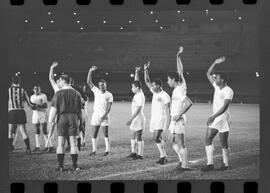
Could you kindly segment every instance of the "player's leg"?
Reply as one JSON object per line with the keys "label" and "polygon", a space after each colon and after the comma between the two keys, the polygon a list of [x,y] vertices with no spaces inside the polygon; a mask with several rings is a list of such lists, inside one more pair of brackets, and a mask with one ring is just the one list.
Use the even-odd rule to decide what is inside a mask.
{"label": "player's leg", "polygon": [[97,139],[98,135],[98,134],[100,126],[101,125],[92,125],[92,151],[89,155],[91,156],[96,154],[97,150],[98,138]]}
{"label": "player's leg", "polygon": [[58,170],[62,172],[63,170],[63,166],[65,154],[64,148],[65,142],[66,141],[64,136],[63,135],[59,133],[59,132],[58,130],[57,145],[56,151],[58,163],[59,165],[57,169]]}
{"label": "player's leg", "polygon": [[63,115],[62,115],[58,117],[57,126],[57,146],[56,151],[58,163],[59,165],[57,169],[58,170],[61,172],[63,171],[64,165],[63,167],[64,162],[65,152],[65,145],[66,137],[68,134],[68,128],[66,127],[66,123],[68,122],[67,118]]}
{"label": "player's leg", "polygon": [[175,141],[179,149],[178,151],[182,160],[182,163],[180,168],[178,169],[183,169],[185,170],[189,168],[187,153],[187,149],[185,145],[185,137],[184,133],[178,133],[180,134],[175,134]]}
{"label": "player's leg", "polygon": [[110,146],[109,135],[109,131],[108,126],[102,126],[102,130],[104,135],[105,147],[105,151],[104,156],[107,156],[110,152]]}
{"label": "player's leg", "polygon": [[14,148],[15,148],[15,147],[17,140],[18,135],[17,134],[17,128],[16,130],[17,126],[16,124],[14,127],[14,129],[12,133],[13,143],[12,144]]}
{"label": "player's leg", "polygon": [[80,135],[82,148],[83,147],[85,146],[85,129],[86,123],[85,119],[83,119],[80,130]]}
{"label": "player's leg", "polygon": [[131,130],[131,153],[126,157],[129,158],[133,158],[137,155],[136,146],[136,138],[135,140],[136,134],[134,130]]}
{"label": "player's leg", "polygon": [[227,132],[220,132],[219,135],[222,148],[223,161],[223,165],[217,170],[227,170],[229,166],[229,150],[228,141],[229,131],[225,131]]}
{"label": "player's leg", "polygon": [[135,132],[135,139],[137,142],[138,147],[138,151],[137,156],[133,158],[134,160],[139,159],[143,159],[143,158],[144,142],[142,137],[143,131],[144,130],[139,130]]}
{"label": "player's leg", "polygon": [[13,143],[13,139],[14,129],[16,132],[16,126],[18,125],[14,124],[8,124],[9,129],[8,132],[8,136],[9,146],[9,150],[11,153],[14,149]]}
{"label": "player's leg", "polygon": [[[166,154],[164,144],[165,146],[163,139],[162,138],[162,134],[163,130],[155,130],[154,133],[155,141],[157,146],[160,153],[160,159],[155,163],[161,164],[165,164],[167,162],[166,158]],[[163,144],[162,142],[163,141]]]}
{"label": "player's leg", "polygon": [[41,124],[37,123],[35,125],[34,123],[35,133],[36,131],[35,136],[36,146],[33,151],[34,152],[36,152],[40,150],[40,135],[41,133],[40,129],[40,125]]}
{"label": "player's leg", "polygon": [[70,150],[73,165],[73,169],[74,171],[79,170],[77,163],[78,157],[78,150],[77,143],[78,129],[80,129],[76,126],[78,126],[78,117],[75,115],[70,115],[69,133],[70,138],[71,152]]}
{"label": "player's leg", "polygon": [[25,124],[18,124],[18,128],[19,128],[21,133],[26,146],[26,151],[27,153],[31,153],[30,146],[30,142],[29,137],[27,133]]}
{"label": "player's leg", "polygon": [[205,139],[205,147],[207,159],[207,166],[201,170],[204,171],[210,171],[214,169],[213,163],[214,164],[213,160],[213,156],[214,148],[213,143],[212,143],[214,138],[218,132],[218,130],[213,128],[208,127],[206,132]]}

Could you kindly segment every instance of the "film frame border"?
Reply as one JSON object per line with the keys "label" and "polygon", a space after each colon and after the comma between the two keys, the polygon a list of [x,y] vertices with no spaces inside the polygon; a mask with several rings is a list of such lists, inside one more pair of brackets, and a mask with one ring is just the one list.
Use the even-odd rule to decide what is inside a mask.
{"label": "film frame border", "polygon": [[[223,181],[225,186],[226,192],[228,191],[226,187],[229,183],[229,187],[233,187],[233,193],[239,187],[239,183],[243,185],[247,182],[258,182],[259,189],[258,192],[266,192],[270,190],[269,179],[269,166],[266,161],[269,161],[269,155],[266,154],[270,150],[267,142],[267,138],[264,136],[269,136],[269,122],[267,119],[269,111],[269,92],[267,88],[267,82],[269,82],[269,76],[266,75],[269,70],[269,66],[267,65],[268,59],[269,43],[269,39],[268,35],[270,31],[267,27],[270,24],[267,20],[269,14],[267,10],[267,6],[269,6],[269,2],[267,5],[267,0],[263,0],[258,2],[260,11],[259,23],[260,33],[260,67],[262,74],[261,82],[260,89],[261,87],[260,106],[260,146],[260,158],[261,156],[260,165],[260,179],[256,180],[248,181],[236,180],[238,181],[220,180],[216,180],[219,182]],[[199,191],[203,186],[205,191],[210,190],[211,185],[208,185],[216,181],[200,180],[192,180],[186,182],[191,183],[192,187],[192,192],[196,192],[196,188],[194,189],[193,187],[197,187]],[[6,179],[8,173],[1,172],[1,188],[0,190],[6,190],[12,183],[16,183],[16,181],[12,182]],[[90,183],[94,192],[98,190],[93,187],[101,185],[101,186],[106,185],[106,190],[100,189],[101,190],[107,191],[109,185],[115,181],[94,181],[85,183]],[[72,189],[66,184],[70,181],[59,181],[55,183],[57,183],[60,191],[67,191]],[[124,181],[125,185],[125,189],[128,191],[128,187],[138,184],[141,185],[150,181]],[[38,185],[38,189],[47,181],[26,181],[18,183],[24,183],[27,187],[28,185],[33,186]],[[158,187],[162,190],[164,183],[169,184],[178,184],[179,181],[169,180],[171,181],[152,181],[158,183]],[[5,146],[5,140],[1,140],[1,154],[3,155],[4,150]],[[1,81],[1,88],[7,88],[7,84],[3,81]],[[71,181],[69,185],[72,185],[73,189],[77,184],[82,182],[73,182]],[[1,121],[1,125],[6,123],[7,118],[3,116]],[[5,95],[1,95],[1,99],[6,99],[8,95],[4,94]],[[3,137],[2,133],[3,135],[8,133],[1,131],[1,137]],[[2,159],[1,162],[1,168],[4,163]],[[4,185],[4,189],[2,189],[2,182]],[[2,106],[7,106],[4,102]],[[192,8],[192,2],[189,6]],[[118,182],[123,183],[120,179]],[[4,171],[8,171],[6,167]],[[28,188],[26,188],[26,192],[28,192]],[[7,59],[7,56],[2,58]],[[8,73],[4,73],[5,76]],[[64,188],[64,186],[68,186]]]}

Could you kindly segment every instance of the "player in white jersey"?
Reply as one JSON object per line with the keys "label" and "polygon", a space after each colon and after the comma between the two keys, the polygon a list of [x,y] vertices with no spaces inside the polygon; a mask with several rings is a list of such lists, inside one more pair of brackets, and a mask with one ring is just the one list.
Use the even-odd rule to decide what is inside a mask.
{"label": "player in white jersey", "polygon": [[222,171],[229,169],[229,153],[228,140],[229,132],[231,124],[229,111],[228,109],[231,102],[233,98],[233,91],[227,84],[227,77],[226,73],[222,72],[217,72],[213,73],[213,70],[216,65],[221,63],[225,61],[225,57],[221,57],[217,59],[210,67],[207,72],[207,76],[210,82],[213,86],[215,91],[214,92],[213,109],[213,113],[207,121],[207,129],[205,139],[205,146],[207,158],[207,166],[201,169],[204,171],[209,171],[214,170],[213,155],[214,147],[212,142],[217,133],[219,132],[220,140],[222,148],[223,162],[222,166],[216,170]]}
{"label": "player in white jersey", "polygon": [[47,126],[47,114],[46,110],[47,106],[47,98],[46,94],[43,93],[42,94],[40,85],[35,85],[33,89],[34,94],[30,97],[30,99],[31,103],[35,104],[35,107],[33,109],[32,119],[32,123],[34,124],[36,131],[35,139],[36,141],[36,146],[34,150],[32,151],[40,151],[40,138],[41,130],[42,130],[44,138],[45,144],[45,151],[49,151],[49,152],[53,151],[53,146],[50,140],[49,147],[47,146],[46,141],[48,137]]}
{"label": "player in white jersey", "polygon": [[[144,142],[142,138],[143,131],[145,127],[145,119],[144,112],[145,98],[144,94],[142,90],[142,85],[140,81],[139,80],[139,73],[140,67],[136,67],[135,72],[135,78],[131,89],[134,94],[131,107],[132,113],[131,117],[127,122],[126,124],[130,127],[131,133],[131,154],[127,156],[129,157],[127,158],[131,158],[135,160],[139,159],[143,159],[143,156]],[[136,154],[136,148],[135,150],[136,143],[138,148]]]}
{"label": "player in white jersey", "polygon": [[87,78],[87,83],[94,94],[94,107],[91,122],[92,128],[92,151],[89,156],[95,155],[97,150],[97,135],[98,137],[99,128],[101,127],[103,131],[105,144],[105,151],[104,156],[107,156],[110,152],[110,145],[108,129],[110,123],[110,119],[109,112],[110,112],[113,101],[113,95],[109,92],[107,90],[107,85],[105,80],[101,79],[98,82],[98,88],[93,84],[92,79],[92,72],[96,70],[97,68],[96,66],[92,66],[89,70]]}
{"label": "player in white jersey", "polygon": [[187,154],[187,150],[185,144],[185,136],[186,118],[185,114],[189,109],[192,105],[191,100],[186,95],[186,91],[187,89],[185,80],[183,74],[183,68],[182,63],[180,57],[184,47],[180,47],[177,56],[177,69],[178,73],[170,73],[167,78],[168,78],[168,82],[167,82],[170,87],[174,88],[171,99],[171,122],[169,128],[171,134],[170,137],[173,148],[179,158],[179,163],[177,167],[180,171],[190,170],[189,168]]}
{"label": "player in white jersey", "polygon": [[162,138],[162,133],[169,128],[170,120],[170,97],[162,88],[162,81],[159,79],[154,79],[151,83],[148,71],[148,69],[150,66],[150,62],[148,62],[148,63],[144,65],[144,79],[146,84],[149,89],[153,94],[151,108],[151,109],[150,132],[154,133],[154,139],[159,150],[160,154],[160,158],[156,163],[163,165],[167,162],[166,156],[165,144],[164,140]]}

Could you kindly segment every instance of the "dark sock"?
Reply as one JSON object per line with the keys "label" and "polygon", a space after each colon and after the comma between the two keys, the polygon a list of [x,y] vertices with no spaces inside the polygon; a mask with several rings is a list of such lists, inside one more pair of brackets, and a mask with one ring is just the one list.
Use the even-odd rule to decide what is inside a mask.
{"label": "dark sock", "polygon": [[77,138],[77,145],[79,152],[81,148],[81,138]]}
{"label": "dark sock", "polygon": [[25,145],[26,143],[27,150],[30,150],[30,143],[29,138],[25,138],[27,139],[24,139]]}
{"label": "dark sock", "polygon": [[13,144],[13,138],[9,138],[8,141],[9,139],[9,149],[12,150]]}
{"label": "dark sock", "polygon": [[65,154],[57,154],[58,164],[59,162],[59,167],[63,167],[63,165]]}
{"label": "dark sock", "polygon": [[77,164],[78,154],[71,154],[72,161],[73,163],[73,167],[76,168],[77,168]]}

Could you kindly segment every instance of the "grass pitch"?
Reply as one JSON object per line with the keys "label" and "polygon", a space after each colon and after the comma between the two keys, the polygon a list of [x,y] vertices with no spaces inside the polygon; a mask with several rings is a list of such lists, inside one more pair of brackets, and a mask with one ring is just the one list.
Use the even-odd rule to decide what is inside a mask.
{"label": "grass pitch", "polygon": [[[134,161],[125,157],[130,153],[130,130],[125,124],[131,113],[131,104],[127,102],[114,102],[111,113],[111,124],[109,130],[109,134],[111,142],[111,153],[108,157],[103,157],[105,147],[102,130],[99,134],[98,151],[97,156],[91,157],[88,156],[92,149],[91,142],[91,131],[89,121],[87,122],[86,147],[79,154],[78,164],[82,170],[74,172],[68,171],[61,173],[55,171],[57,164],[56,154],[40,153],[33,153],[30,155],[25,155],[25,145],[19,132],[15,151],[9,157],[9,169],[10,179],[15,180],[147,180],[151,179],[160,180],[168,180],[215,179],[259,179],[259,105],[253,104],[232,104],[230,108],[232,123],[232,128],[230,132],[229,141],[231,153],[231,169],[223,172],[214,171],[206,173],[201,172],[200,168],[206,164],[204,145],[204,139],[206,128],[206,121],[212,110],[212,104],[194,104],[187,114],[186,143],[188,154],[188,158],[191,163],[192,171],[186,172],[180,172],[175,169],[177,162],[177,156],[168,143],[168,132],[164,133],[168,158],[168,164],[161,166],[155,163],[159,157],[159,153],[148,127],[146,129],[143,134],[144,142],[144,159],[139,161]],[[32,112],[28,109],[27,111],[27,129],[30,137],[31,149],[33,149],[35,144],[35,131],[31,121]],[[215,157],[214,162],[216,167],[220,166],[222,162],[222,153],[218,134],[214,141],[215,148],[214,155]],[[69,153],[66,153],[65,160],[65,168],[70,169],[73,165]],[[150,116],[150,102],[145,105],[145,113],[147,121],[147,126],[149,126]],[[91,116],[93,104],[91,103],[87,107]],[[44,140],[41,136],[41,148],[44,148]],[[54,138],[54,144],[56,144],[56,138]]]}

